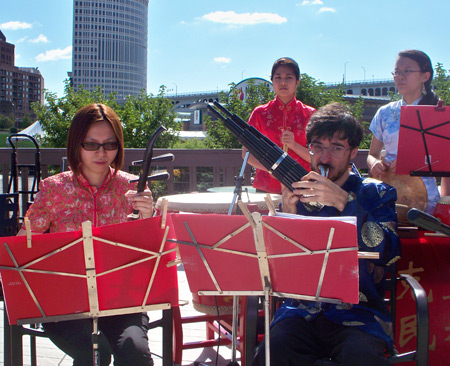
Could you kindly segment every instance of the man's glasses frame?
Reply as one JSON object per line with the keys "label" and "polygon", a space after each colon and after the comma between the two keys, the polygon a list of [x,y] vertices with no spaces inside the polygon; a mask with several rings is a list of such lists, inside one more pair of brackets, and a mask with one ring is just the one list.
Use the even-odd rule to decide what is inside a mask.
{"label": "man's glasses frame", "polygon": [[331,145],[327,147],[319,143],[310,143],[308,146],[308,150],[310,155],[315,156],[319,156],[323,154],[324,150],[328,150],[328,153],[333,157],[340,159],[344,157],[346,151],[352,149],[350,148],[352,147],[346,148],[342,146],[335,145]]}

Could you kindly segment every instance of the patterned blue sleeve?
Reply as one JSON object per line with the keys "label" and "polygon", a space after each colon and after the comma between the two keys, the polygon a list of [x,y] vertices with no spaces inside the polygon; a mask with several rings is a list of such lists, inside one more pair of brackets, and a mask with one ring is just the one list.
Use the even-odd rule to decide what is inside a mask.
{"label": "patterned blue sleeve", "polygon": [[395,210],[395,204],[397,197],[395,188],[381,182],[368,178],[362,181],[359,185],[352,187],[354,189],[349,193],[354,199],[348,202],[341,214],[344,216],[356,216],[358,228],[358,243],[360,251],[375,252],[380,253],[380,259],[372,261],[379,266],[384,266],[388,265],[399,258],[400,254],[400,241],[397,232],[397,218]]}

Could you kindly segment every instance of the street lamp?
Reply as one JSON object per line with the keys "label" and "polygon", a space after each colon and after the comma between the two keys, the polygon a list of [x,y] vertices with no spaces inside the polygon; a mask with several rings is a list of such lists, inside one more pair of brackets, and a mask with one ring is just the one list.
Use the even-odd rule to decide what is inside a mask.
{"label": "street lamp", "polygon": [[361,66],[364,72],[364,82],[366,79],[366,71],[364,67],[362,66]]}
{"label": "street lamp", "polygon": [[175,85],[175,97],[177,97],[177,84],[176,84],[172,82],[173,85]]}
{"label": "street lamp", "polygon": [[343,80],[345,86],[346,83],[346,66],[349,62],[348,61],[344,63],[344,76]]}
{"label": "street lamp", "polygon": [[10,101],[12,112],[12,116],[13,116],[16,128],[16,133],[18,133],[18,120],[15,114],[15,110],[16,108],[15,103],[14,103]]}
{"label": "street lamp", "polygon": [[241,81],[244,80],[244,76],[243,78],[244,72],[247,70],[243,70],[241,73]]}

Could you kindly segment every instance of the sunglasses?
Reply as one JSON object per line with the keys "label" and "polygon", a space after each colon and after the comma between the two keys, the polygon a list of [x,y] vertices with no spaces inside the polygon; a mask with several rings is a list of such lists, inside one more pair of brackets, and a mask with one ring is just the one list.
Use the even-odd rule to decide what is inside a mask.
{"label": "sunglasses", "polygon": [[85,151],[96,151],[100,149],[101,146],[106,151],[110,151],[117,150],[119,146],[119,142],[115,141],[117,142],[107,142],[102,144],[93,142],[85,142],[81,143],[81,145]]}

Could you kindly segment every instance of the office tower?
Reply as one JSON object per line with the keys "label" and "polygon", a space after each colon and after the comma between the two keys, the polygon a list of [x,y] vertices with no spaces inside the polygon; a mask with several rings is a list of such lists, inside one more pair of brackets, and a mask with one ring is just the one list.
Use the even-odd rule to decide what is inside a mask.
{"label": "office tower", "polygon": [[43,91],[44,87],[44,79],[37,67],[19,67],[15,66],[15,45],[7,42],[4,34],[0,31],[0,113],[7,116],[12,113],[15,117],[17,127],[21,127],[21,122],[24,117],[29,117],[31,121],[35,121],[36,117],[32,108],[32,103],[37,102],[44,103]]}
{"label": "office tower", "polygon": [[148,12],[148,0],[74,0],[73,29],[73,47],[72,70],[71,76],[73,85],[76,91],[82,85],[88,90],[93,90],[98,86],[102,87],[106,95],[115,91],[119,101],[130,95],[137,95],[141,89],[146,89],[147,79]]}

